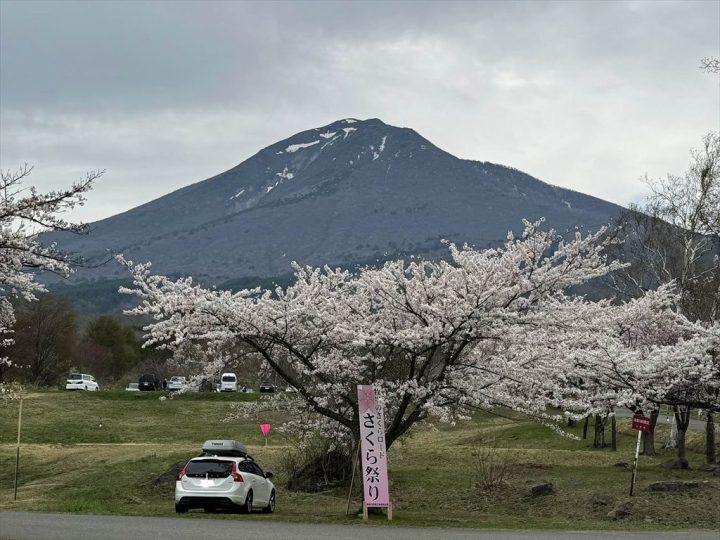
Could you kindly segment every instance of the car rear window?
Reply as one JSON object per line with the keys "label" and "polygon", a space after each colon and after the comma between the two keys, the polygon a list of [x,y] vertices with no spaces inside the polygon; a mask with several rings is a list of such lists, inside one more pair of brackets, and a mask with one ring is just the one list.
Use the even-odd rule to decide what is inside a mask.
{"label": "car rear window", "polygon": [[205,460],[201,461],[192,461],[187,465],[186,474],[189,477],[224,478],[230,475],[232,471],[232,462],[212,460]]}
{"label": "car rear window", "polygon": [[227,375],[222,377],[222,381],[225,382],[234,382],[236,381],[236,377],[234,376],[227,376]]}
{"label": "car rear window", "polygon": [[69,380],[82,380],[82,375],[80,374],[72,374],[69,376]]}

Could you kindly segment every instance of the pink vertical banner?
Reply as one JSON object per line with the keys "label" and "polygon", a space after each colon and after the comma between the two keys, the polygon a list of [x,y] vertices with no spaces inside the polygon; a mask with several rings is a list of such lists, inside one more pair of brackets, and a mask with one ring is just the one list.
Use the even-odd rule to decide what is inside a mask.
{"label": "pink vertical banner", "polygon": [[387,471],[387,459],[384,426],[384,416],[382,406],[378,401],[373,387],[369,385],[358,385],[358,402],[360,426],[362,478],[363,476],[364,498],[367,507],[389,507],[389,487]]}

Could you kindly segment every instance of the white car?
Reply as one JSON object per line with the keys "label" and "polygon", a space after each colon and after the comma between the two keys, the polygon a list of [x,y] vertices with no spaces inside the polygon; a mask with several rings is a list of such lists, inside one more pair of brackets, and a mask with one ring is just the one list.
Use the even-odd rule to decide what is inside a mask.
{"label": "white car", "polygon": [[140,392],[139,385],[138,383],[128,383],[128,385],[125,390],[125,391],[134,392]]}
{"label": "white car", "polygon": [[273,476],[271,472],[264,473],[254,459],[246,454],[241,444],[236,441],[207,441],[203,447],[203,456],[191,459],[177,477],[175,493],[175,509],[177,513],[185,513],[191,508],[202,508],[206,510],[224,508],[249,513],[257,509],[267,513],[274,513],[276,501],[275,487],[271,480]]}
{"label": "white car", "polygon": [[95,391],[99,390],[99,386],[94,377],[88,374],[72,373],[69,376],[66,382],[65,390],[80,390]]}
{"label": "white car", "polygon": [[238,384],[237,377],[235,373],[223,373],[221,377],[220,390],[222,392],[237,392],[238,388]]}
{"label": "white car", "polygon": [[172,391],[178,391],[186,389],[188,387],[188,383],[185,377],[179,376],[174,376],[170,378],[167,384],[167,390]]}

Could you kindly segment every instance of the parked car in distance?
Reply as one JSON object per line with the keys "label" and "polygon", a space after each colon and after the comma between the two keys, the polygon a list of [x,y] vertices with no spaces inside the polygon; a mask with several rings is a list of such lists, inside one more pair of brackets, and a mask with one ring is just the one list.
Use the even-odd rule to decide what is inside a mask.
{"label": "parked car in distance", "polygon": [[264,472],[251,456],[246,454],[244,446],[237,441],[221,440],[209,440],[203,446],[203,455],[190,460],[179,474],[176,481],[175,498],[175,509],[177,513],[185,513],[191,508],[239,510],[244,513],[250,513],[258,508],[267,513],[274,513],[276,500],[275,487],[271,480],[274,475],[270,472]]}
{"label": "parked car in distance", "polygon": [[185,377],[181,376],[172,376],[169,380],[167,384],[167,390],[173,391],[177,391],[185,389],[189,386],[187,381]]}
{"label": "parked car in distance", "polygon": [[128,383],[128,385],[125,389],[125,391],[134,392],[138,392],[140,391],[138,383]]}
{"label": "parked car in distance", "polygon": [[276,391],[276,387],[272,384],[268,383],[262,383],[259,388],[259,392],[264,393],[273,393]]}
{"label": "parked car in distance", "polygon": [[94,377],[88,374],[72,373],[67,379],[65,389],[68,390],[76,390],[97,391],[99,390],[99,386]]}
{"label": "parked car in distance", "polygon": [[138,387],[140,391],[154,391],[163,389],[162,381],[157,375],[151,374],[143,374],[139,379]]}
{"label": "parked car in distance", "polygon": [[237,392],[238,388],[237,380],[237,376],[233,373],[223,373],[221,377],[220,388],[220,392]]}

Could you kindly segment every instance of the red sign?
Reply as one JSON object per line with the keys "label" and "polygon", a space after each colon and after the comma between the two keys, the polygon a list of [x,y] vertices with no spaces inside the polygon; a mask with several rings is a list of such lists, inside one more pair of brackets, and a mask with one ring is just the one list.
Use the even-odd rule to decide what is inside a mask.
{"label": "red sign", "polygon": [[640,415],[634,415],[632,418],[632,429],[644,432],[652,432],[651,423],[651,418]]}

